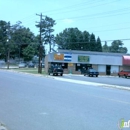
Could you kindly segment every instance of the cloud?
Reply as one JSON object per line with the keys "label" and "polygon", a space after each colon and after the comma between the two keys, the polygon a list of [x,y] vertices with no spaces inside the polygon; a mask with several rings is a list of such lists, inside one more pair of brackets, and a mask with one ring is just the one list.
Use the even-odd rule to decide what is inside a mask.
{"label": "cloud", "polygon": [[63,23],[70,24],[74,22],[72,19],[65,19],[61,21],[65,22]]}

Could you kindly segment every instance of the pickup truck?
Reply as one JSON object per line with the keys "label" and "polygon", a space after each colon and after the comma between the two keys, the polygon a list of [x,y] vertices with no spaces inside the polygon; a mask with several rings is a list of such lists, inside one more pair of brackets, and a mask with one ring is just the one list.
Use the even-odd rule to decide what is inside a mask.
{"label": "pickup truck", "polygon": [[48,69],[48,73],[49,75],[52,74],[53,76],[55,75],[59,76],[57,75],[63,76],[63,68],[59,66],[52,66]]}
{"label": "pickup truck", "polygon": [[123,70],[119,72],[118,75],[120,77],[126,77],[124,78],[130,77],[130,71],[125,71]]}

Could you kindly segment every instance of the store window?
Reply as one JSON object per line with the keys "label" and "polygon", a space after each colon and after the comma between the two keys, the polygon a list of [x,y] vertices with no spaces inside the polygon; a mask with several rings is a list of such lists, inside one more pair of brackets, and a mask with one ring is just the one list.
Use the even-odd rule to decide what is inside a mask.
{"label": "store window", "polygon": [[76,66],[75,71],[81,71],[81,73],[84,67],[87,71],[88,68],[92,68],[92,64],[83,64],[77,63]]}
{"label": "store window", "polygon": [[67,69],[68,67],[68,63],[62,63],[56,62],[52,62],[51,65],[52,65],[56,66],[54,65],[61,66],[63,69]]}

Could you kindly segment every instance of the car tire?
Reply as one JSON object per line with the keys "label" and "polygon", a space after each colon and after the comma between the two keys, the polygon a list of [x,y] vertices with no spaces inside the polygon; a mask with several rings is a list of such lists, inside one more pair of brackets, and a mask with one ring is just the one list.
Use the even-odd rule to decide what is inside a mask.
{"label": "car tire", "polygon": [[119,77],[120,77],[119,73],[118,76]]}
{"label": "car tire", "polygon": [[125,75],[125,78],[127,78],[127,75]]}
{"label": "car tire", "polygon": [[53,75],[54,76],[55,76],[54,72]]}
{"label": "car tire", "polygon": [[60,74],[60,76],[63,76],[63,74]]}
{"label": "car tire", "polygon": [[98,77],[98,75],[95,76]]}

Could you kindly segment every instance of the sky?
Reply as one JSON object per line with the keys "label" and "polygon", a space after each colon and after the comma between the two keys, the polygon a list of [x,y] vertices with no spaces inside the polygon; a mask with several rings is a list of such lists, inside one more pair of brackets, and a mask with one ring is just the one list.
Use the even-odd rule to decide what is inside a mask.
{"label": "sky", "polygon": [[106,40],[108,45],[111,45],[112,41],[115,40],[120,40],[124,43],[123,47],[127,47],[128,51],[129,54],[130,52],[130,0],[0,0],[0,14],[1,18],[0,20],[9,21],[10,21],[12,25],[16,23],[17,21],[21,21],[23,26],[25,27],[29,27],[32,32],[37,35],[39,33],[37,28],[35,27],[36,23],[40,21],[40,17],[35,14],[41,14],[41,13],[45,16],[51,17],[52,18],[56,21],[56,25],[54,27],[54,35],[55,35],[61,32],[66,28],[76,27],[81,31],[87,31],[91,34],[92,33],[94,33],[96,38],[99,36],[102,42],[103,46]]}

